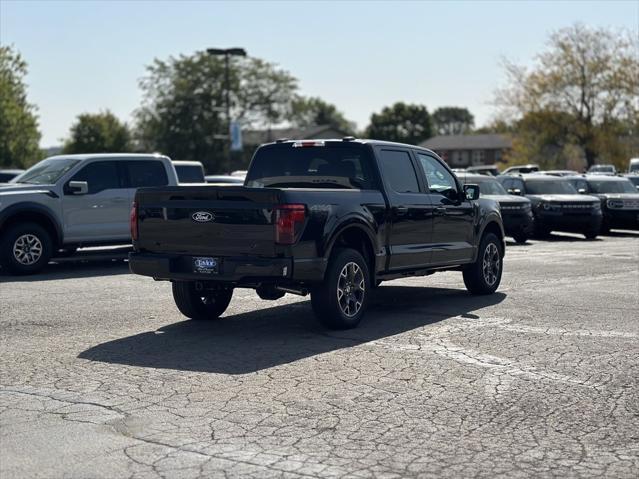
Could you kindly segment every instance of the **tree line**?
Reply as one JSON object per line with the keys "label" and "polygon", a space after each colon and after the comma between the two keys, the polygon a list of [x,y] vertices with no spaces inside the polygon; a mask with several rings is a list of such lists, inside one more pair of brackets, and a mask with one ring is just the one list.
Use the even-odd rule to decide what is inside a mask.
{"label": "tree line", "polygon": [[[299,93],[298,80],[286,70],[264,60],[250,57],[231,59],[228,81],[231,103],[231,117],[241,122],[244,129],[269,129],[284,125],[296,127],[327,125],[350,134],[391,141],[418,144],[432,136],[472,133],[505,133],[513,136],[513,149],[507,159],[511,163],[536,162],[546,167],[564,167],[583,158],[589,166],[596,161],[623,164],[637,148],[638,127],[639,65],[631,38],[621,32],[575,25],[551,34],[546,49],[538,55],[532,68],[526,69],[510,63],[504,65],[508,81],[496,94],[497,120],[488,126],[475,130],[473,115],[464,107],[442,107],[430,113],[425,105],[398,102],[371,115],[369,125],[360,133],[336,106],[320,98],[303,96]],[[165,153],[174,159],[203,161],[209,171],[222,171],[246,165],[252,151],[235,155],[235,165],[227,165],[226,142],[221,136],[227,133],[225,106],[226,77],[223,60],[203,52],[154,60],[139,83],[143,102],[134,113],[132,126],[122,122],[110,112],[84,113],[77,117],[64,144],[64,152],[72,153],[140,151]],[[26,63],[14,49],[3,45],[0,49],[0,166],[27,166],[41,158],[36,107],[28,102],[24,80],[27,70]]]}

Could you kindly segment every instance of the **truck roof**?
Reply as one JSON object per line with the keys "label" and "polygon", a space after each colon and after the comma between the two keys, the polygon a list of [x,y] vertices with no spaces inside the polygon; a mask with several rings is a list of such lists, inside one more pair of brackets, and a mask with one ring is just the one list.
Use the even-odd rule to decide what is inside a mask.
{"label": "truck roof", "polygon": [[321,138],[315,139],[281,139],[260,145],[261,147],[266,146],[288,144],[299,142],[320,142],[343,143],[351,143],[375,145],[388,146],[400,146],[402,147],[416,149],[436,155],[434,151],[420,146],[396,142],[371,139],[362,139],[351,137],[344,137],[346,138],[326,139]]}
{"label": "truck roof", "polygon": [[99,159],[120,160],[124,160],[133,158],[137,160],[149,160],[161,158],[169,159],[167,156],[156,153],[152,154],[136,153],[97,153],[93,154],[65,154],[48,157],[47,159],[76,159],[80,160]]}

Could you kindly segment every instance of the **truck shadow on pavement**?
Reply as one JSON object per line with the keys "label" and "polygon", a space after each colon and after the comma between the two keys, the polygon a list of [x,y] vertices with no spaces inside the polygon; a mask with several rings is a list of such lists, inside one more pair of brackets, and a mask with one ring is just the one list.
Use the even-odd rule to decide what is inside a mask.
{"label": "truck shadow on pavement", "polygon": [[0,269],[0,282],[37,282],[68,279],[87,278],[101,276],[107,276],[123,274],[130,274],[128,263],[121,260],[104,260],[106,261],[86,262],[76,262],[52,263],[48,264],[42,272],[33,275],[25,276],[13,276],[7,271]]}
{"label": "truck shadow on pavement", "polygon": [[358,328],[345,331],[332,331],[323,329],[313,316],[309,300],[225,317],[212,322],[182,321],[151,331],[99,344],[79,354],[78,358],[100,362],[142,367],[228,374],[246,374],[391,336],[462,315],[472,319],[479,317],[473,311],[500,303],[507,296],[500,292],[487,296],[472,296],[462,289],[428,288],[397,286],[383,286],[376,291],[366,316]]}

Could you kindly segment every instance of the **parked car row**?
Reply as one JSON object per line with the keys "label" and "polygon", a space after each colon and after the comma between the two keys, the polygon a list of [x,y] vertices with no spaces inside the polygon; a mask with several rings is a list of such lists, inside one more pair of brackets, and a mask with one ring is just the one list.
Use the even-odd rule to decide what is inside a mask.
{"label": "parked car row", "polygon": [[474,183],[480,185],[481,195],[498,201],[500,205],[506,233],[521,243],[532,237],[541,238],[548,236],[551,231],[560,231],[582,233],[586,238],[593,239],[600,234],[609,233],[611,229],[639,230],[639,193],[632,182],[627,178],[615,176],[593,175],[565,175],[552,172],[538,172],[522,175],[502,175],[495,177],[456,172],[462,183]]}

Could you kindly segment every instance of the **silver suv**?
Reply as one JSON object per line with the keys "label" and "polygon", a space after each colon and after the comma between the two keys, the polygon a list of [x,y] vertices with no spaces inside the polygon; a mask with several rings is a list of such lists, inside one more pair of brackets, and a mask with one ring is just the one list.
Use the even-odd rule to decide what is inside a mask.
{"label": "silver suv", "polygon": [[138,154],[94,154],[54,156],[43,160],[6,184],[0,184],[0,264],[15,274],[30,274],[41,270],[57,252],[72,251],[81,246],[124,244],[130,243],[129,216],[136,189],[142,187],[177,185],[176,172],[169,158],[165,156]]}

